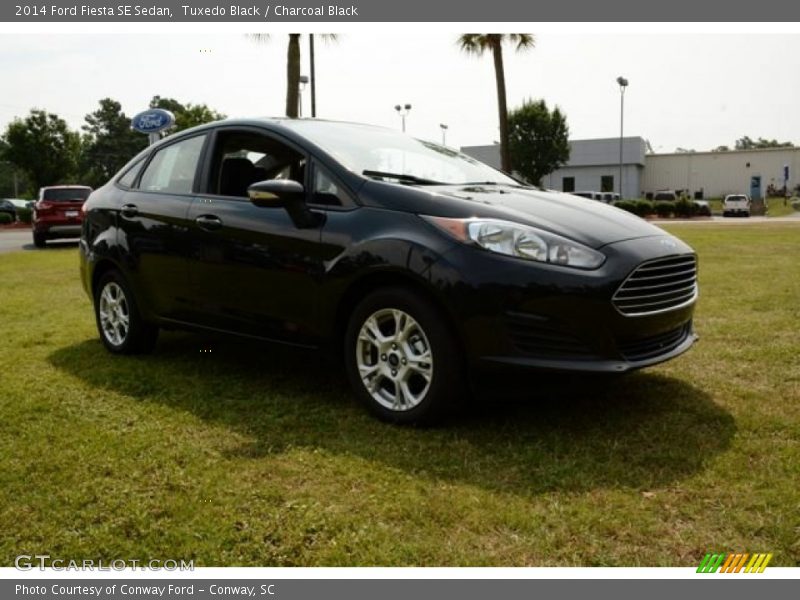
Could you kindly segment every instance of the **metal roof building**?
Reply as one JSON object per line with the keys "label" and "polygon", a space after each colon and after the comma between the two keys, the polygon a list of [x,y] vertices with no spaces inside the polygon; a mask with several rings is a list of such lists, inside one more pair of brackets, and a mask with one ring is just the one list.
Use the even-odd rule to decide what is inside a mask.
{"label": "metal roof building", "polygon": [[[640,137],[623,138],[623,198],[639,198],[660,190],[687,190],[691,195],[706,198],[722,197],[730,193],[746,193],[755,199],[764,198],[770,185],[779,190],[784,186],[784,178],[788,171],[788,187],[793,190],[800,182],[800,148],[777,148],[715,152],[686,152],[666,154],[646,154],[646,141]],[[574,140],[570,142],[571,154],[567,164],[544,177],[541,183],[546,188],[562,191],[619,191],[619,137],[590,140]],[[461,151],[499,169],[500,164],[499,145],[462,147]]]}
{"label": "metal roof building", "polygon": [[[570,140],[570,159],[566,165],[545,176],[541,183],[545,188],[568,192],[578,191],[619,192],[620,160],[620,138],[603,138],[605,139]],[[626,198],[638,197],[642,189],[642,177],[645,166],[645,158],[646,142],[640,137],[625,137],[623,141],[623,149],[622,196]],[[500,167],[499,145],[461,147],[461,151],[496,168]]]}

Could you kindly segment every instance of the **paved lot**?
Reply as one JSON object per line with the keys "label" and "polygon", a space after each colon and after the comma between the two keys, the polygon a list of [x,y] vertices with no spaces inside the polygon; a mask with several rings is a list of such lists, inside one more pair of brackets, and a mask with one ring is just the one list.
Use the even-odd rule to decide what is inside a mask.
{"label": "paved lot", "polygon": [[[21,230],[12,230],[0,232],[0,253],[3,253],[22,250],[33,251],[46,251],[48,248],[41,250],[36,248],[33,244],[31,231],[27,229]],[[77,239],[74,240],[59,240],[48,242],[48,247],[77,247]]]}

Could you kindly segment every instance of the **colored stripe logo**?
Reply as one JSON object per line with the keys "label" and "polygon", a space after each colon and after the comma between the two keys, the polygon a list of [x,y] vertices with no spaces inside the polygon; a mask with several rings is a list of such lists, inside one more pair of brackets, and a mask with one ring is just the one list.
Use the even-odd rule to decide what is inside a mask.
{"label": "colored stripe logo", "polygon": [[753,554],[745,553],[707,553],[702,560],[696,572],[699,573],[763,573],[773,556],[773,553],[757,553]]}

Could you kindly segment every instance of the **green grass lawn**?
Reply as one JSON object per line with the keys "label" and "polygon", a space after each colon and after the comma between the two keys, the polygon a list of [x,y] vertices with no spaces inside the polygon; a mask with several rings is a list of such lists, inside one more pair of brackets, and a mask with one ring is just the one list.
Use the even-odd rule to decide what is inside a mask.
{"label": "green grass lawn", "polygon": [[696,324],[702,340],[692,351],[671,363],[622,378],[611,385],[542,386],[532,375],[526,399],[497,399],[488,393],[442,428],[424,430],[394,427],[374,421],[352,403],[342,375],[312,355],[254,344],[175,333],[163,334],[155,354],[136,358],[109,356],[96,337],[90,304],[79,285],[75,247],[0,255],[0,540],[0,565],[11,566],[16,555],[42,553],[67,558],[194,559],[197,566],[376,565],[696,565],[707,551],[774,552],[772,565],[797,566],[800,554],[800,225],[778,223],[755,226],[668,226],[699,251],[701,291]]}

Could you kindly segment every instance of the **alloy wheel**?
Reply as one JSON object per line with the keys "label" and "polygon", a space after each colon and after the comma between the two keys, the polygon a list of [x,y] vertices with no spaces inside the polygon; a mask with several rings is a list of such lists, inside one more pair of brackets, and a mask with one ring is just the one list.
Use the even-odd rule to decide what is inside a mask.
{"label": "alloy wheel", "polygon": [[360,378],[367,391],[375,401],[387,409],[394,411],[406,411],[415,407],[424,399],[430,388],[433,376],[433,354],[426,334],[418,322],[405,311],[386,307],[373,313],[362,324],[357,339],[356,360]]}
{"label": "alloy wheel", "polygon": [[109,281],[103,288],[99,300],[99,317],[102,332],[108,342],[115,346],[121,346],[127,338],[130,328],[130,308],[124,292],[117,282]]}

